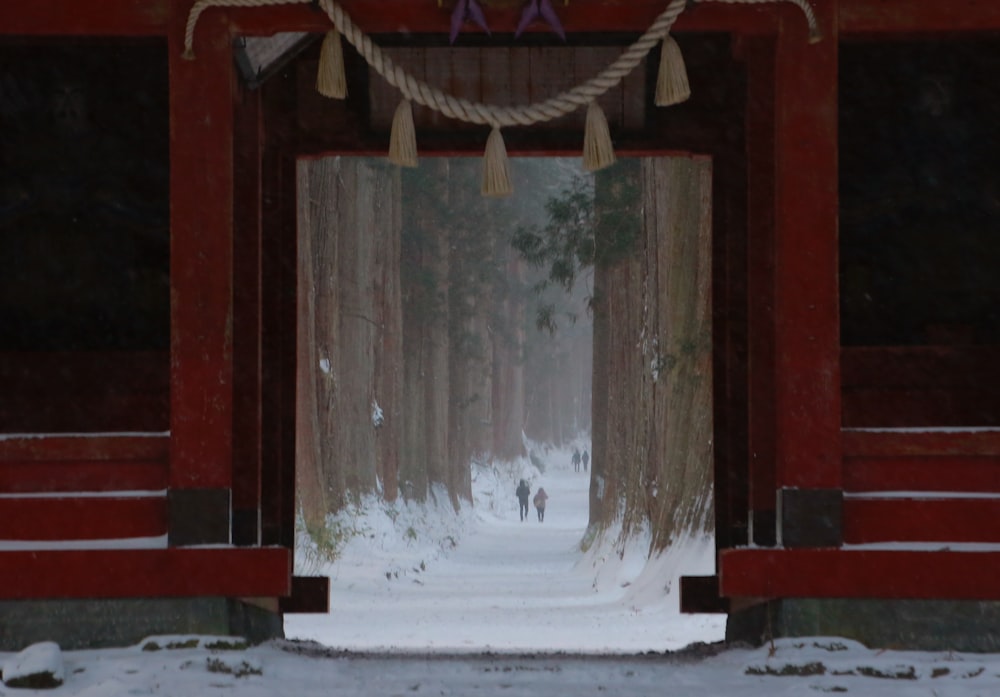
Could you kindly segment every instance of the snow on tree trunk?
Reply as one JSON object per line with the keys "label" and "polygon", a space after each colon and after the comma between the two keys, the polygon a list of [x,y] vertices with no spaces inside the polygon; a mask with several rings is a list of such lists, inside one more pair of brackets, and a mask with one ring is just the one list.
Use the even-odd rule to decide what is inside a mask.
{"label": "snow on tree trunk", "polygon": [[[392,441],[401,431],[399,419],[401,346],[397,288],[388,279],[398,273],[398,250],[399,196],[398,176],[389,168],[375,166],[363,159],[338,157],[300,163],[300,236],[300,246],[312,252],[301,264],[312,265],[308,275],[313,287],[301,289],[313,297],[311,317],[300,317],[300,324],[311,325],[313,347],[300,348],[300,357],[315,350],[314,359],[302,369],[313,372],[315,398],[300,394],[300,404],[312,404],[315,415],[300,413],[300,423],[313,423],[314,455],[321,469],[326,504],[331,511],[374,490],[379,479],[391,486],[390,496],[395,496],[398,445],[390,442],[376,443],[376,429],[386,429],[383,441]],[[310,381],[304,379],[299,386],[305,388]]]}
{"label": "snow on tree trunk", "polygon": [[[316,280],[314,269],[314,226],[320,222],[322,208],[307,195],[300,195],[298,202],[298,279],[297,302],[298,323],[296,381],[297,407],[296,448],[296,488],[298,503],[308,530],[318,530],[323,527],[328,509],[326,490],[322,468],[323,457],[320,421],[320,399],[326,398],[322,385],[330,369],[329,356],[321,355],[316,342]],[[297,188],[299,192],[310,192],[309,168],[299,166],[297,172]]]}
{"label": "snow on tree trunk", "polygon": [[591,524],[603,529],[620,520],[625,538],[647,523],[652,527],[654,549],[663,549],[679,530],[710,530],[712,515],[710,250],[711,246],[711,172],[708,160],[688,158],[659,158],[628,162],[597,179],[599,257],[595,270],[593,447],[591,499]]}
{"label": "snow on tree trunk", "polygon": [[654,423],[658,437],[651,448],[651,460],[656,466],[655,485],[645,487],[647,509],[651,511],[655,548],[663,549],[677,531],[711,531],[714,521],[713,506],[711,278],[711,165],[708,160],[675,158],[644,160],[644,193],[647,239],[654,240],[656,253],[647,255],[649,274],[657,274],[658,299],[648,321],[650,342],[646,345],[653,382]]}

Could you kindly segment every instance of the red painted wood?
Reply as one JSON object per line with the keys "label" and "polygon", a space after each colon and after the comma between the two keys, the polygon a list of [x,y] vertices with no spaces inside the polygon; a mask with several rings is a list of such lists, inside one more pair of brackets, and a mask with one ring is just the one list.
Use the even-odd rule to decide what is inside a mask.
{"label": "red painted wood", "polygon": [[1000,431],[847,431],[843,432],[844,471],[843,484],[845,491],[929,491],[1000,492]]}
{"label": "red painted wood", "polygon": [[1000,456],[1000,430],[944,430],[922,431],[903,430],[887,431],[857,431],[845,430],[843,434],[843,451],[846,456],[854,457],[933,456],[960,455],[985,455]]}
{"label": "red painted wood", "polygon": [[751,511],[774,512],[776,503],[775,373],[774,270],[775,179],[774,156],[775,139],[774,124],[775,98],[774,87],[775,71],[773,38],[743,39],[739,48],[747,66],[747,183],[748,193],[747,234],[749,238],[747,248],[748,348],[749,430],[750,450],[748,472]]}
{"label": "red painted wood", "polygon": [[287,548],[192,548],[108,550],[0,551],[0,596],[7,600],[62,598],[189,597],[194,596],[243,597],[280,597],[288,595],[291,589],[291,553]]}
{"label": "red painted wood", "polygon": [[1000,380],[1000,350],[991,346],[923,346],[919,347],[851,347],[842,349],[843,425],[847,427],[870,427],[1000,425],[1000,390],[993,388]]}
{"label": "red painted wood", "polygon": [[162,35],[166,33],[171,0],[33,0],[29,2],[0,2],[0,34],[27,36],[40,35],[75,36],[137,36]]}
{"label": "red painted wood", "polygon": [[170,89],[171,285],[171,486],[177,488],[228,488],[231,481],[232,446],[233,144],[233,63],[231,43],[227,25],[220,13],[206,14],[199,23],[195,39],[196,61],[182,59],[185,14],[178,8],[170,23],[169,46]]}
{"label": "red painted wood", "polygon": [[813,549],[730,549],[720,553],[720,589],[722,595],[730,598],[749,597],[770,599],[791,597],[1000,600],[1000,552],[908,551]]}
{"label": "red painted wood", "polygon": [[841,478],[838,271],[837,76],[836,1],[830,1],[816,8],[825,40],[811,46],[798,23],[784,20],[778,37],[775,67],[775,142],[776,184],[774,278],[775,349],[776,353],[775,409],[777,425],[777,486],[839,488]]}
{"label": "red painted wood", "polygon": [[166,431],[169,427],[169,357],[167,351],[87,351],[83,352],[3,352],[0,356],[0,429],[8,433],[32,433],[118,431]]}
{"label": "red painted wood", "polygon": [[843,510],[843,532],[845,544],[861,544],[883,542],[969,542],[1000,543],[1000,498],[918,499],[887,498],[845,498]]}
{"label": "red painted wood", "polygon": [[[450,27],[450,3],[439,9],[434,4],[418,3],[411,0],[344,0],[341,4],[357,25],[368,34],[427,33],[447,35]],[[666,0],[574,0],[569,7],[555,6],[567,33],[611,32],[642,34],[667,6]],[[765,5],[753,7],[706,3],[682,12],[675,25],[676,31],[739,31],[745,33],[774,33],[777,17],[783,15],[794,16],[795,8]],[[324,32],[331,26],[327,15],[303,5],[230,11],[235,32],[250,35],[269,35],[279,27],[284,31]],[[488,22],[494,34],[513,34],[521,12],[517,6],[505,9],[487,9]],[[528,28],[531,33],[547,31],[543,23]],[[467,29],[471,35],[481,36],[482,32],[470,25]],[[800,15],[792,21],[801,22],[804,31],[805,24]]]}
{"label": "red painted wood", "polygon": [[291,580],[291,592],[289,596],[282,598],[279,607],[282,614],[296,613],[328,613],[330,608],[329,586],[330,579],[326,577],[315,577],[293,576]]}
{"label": "red painted wood", "polygon": [[75,540],[156,537],[167,534],[167,506],[165,496],[145,497],[56,497],[0,498],[0,540]]}
{"label": "red painted wood", "polygon": [[165,460],[168,449],[168,434],[151,435],[110,435],[106,434],[84,435],[33,435],[0,438],[0,463],[23,463],[94,460],[136,461]]}
{"label": "red painted wood", "polygon": [[260,506],[261,484],[261,420],[262,414],[261,369],[261,296],[262,194],[261,166],[263,130],[260,90],[250,91],[243,89],[238,96],[235,117],[234,147],[235,151],[234,184],[235,199],[234,326],[233,509],[244,511],[258,511]]}
{"label": "red painted wood", "polygon": [[944,2],[933,0],[840,0],[839,20],[841,33],[847,35],[881,33],[915,33],[973,31],[982,32],[1000,30],[1000,4],[978,0],[951,0]]}
{"label": "red painted wood", "polygon": [[166,489],[169,437],[164,434],[156,436],[58,436],[11,438],[0,439],[0,493],[87,491],[149,491]]}
{"label": "red painted wood", "polygon": [[904,491],[947,491],[1000,493],[1000,456],[983,457],[963,456],[902,456],[885,458],[875,457],[853,457],[845,459],[843,485],[846,492]]}

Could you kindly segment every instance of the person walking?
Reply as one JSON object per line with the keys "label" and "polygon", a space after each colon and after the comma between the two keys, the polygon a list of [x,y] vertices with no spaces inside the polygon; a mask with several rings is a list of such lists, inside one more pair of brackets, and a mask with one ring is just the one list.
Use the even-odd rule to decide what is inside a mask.
{"label": "person walking", "polygon": [[580,472],[581,455],[579,450],[575,448],[572,457],[572,463],[574,467],[574,472]]}
{"label": "person walking", "polygon": [[523,522],[527,516],[529,510],[528,505],[530,493],[530,489],[527,483],[524,479],[521,479],[519,485],[516,490],[516,495],[519,501],[520,520]]}
{"label": "person walking", "polygon": [[582,467],[584,472],[587,472],[589,460],[589,455],[587,450],[584,450],[581,456]]}
{"label": "person walking", "polygon": [[543,487],[539,487],[539,488],[533,499],[533,503],[536,508],[539,522],[543,522],[546,504],[548,496]]}

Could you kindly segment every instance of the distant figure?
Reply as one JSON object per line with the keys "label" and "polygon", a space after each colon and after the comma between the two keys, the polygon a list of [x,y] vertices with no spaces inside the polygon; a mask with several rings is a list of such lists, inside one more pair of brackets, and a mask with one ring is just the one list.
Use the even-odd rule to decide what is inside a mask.
{"label": "distant figure", "polygon": [[539,522],[543,522],[546,503],[548,497],[544,490],[544,488],[540,487],[534,497],[533,502],[536,508]]}
{"label": "distant figure", "polygon": [[575,472],[580,472],[581,456],[580,451],[576,448],[574,448],[574,452],[572,456],[572,463],[574,467]]}
{"label": "distant figure", "polygon": [[587,472],[589,460],[589,455],[587,450],[584,450],[581,457],[583,472]]}
{"label": "distant figure", "polygon": [[530,493],[530,489],[525,480],[521,479],[518,487],[516,491],[516,495],[519,501],[520,520],[523,522],[527,516],[529,510],[528,505]]}

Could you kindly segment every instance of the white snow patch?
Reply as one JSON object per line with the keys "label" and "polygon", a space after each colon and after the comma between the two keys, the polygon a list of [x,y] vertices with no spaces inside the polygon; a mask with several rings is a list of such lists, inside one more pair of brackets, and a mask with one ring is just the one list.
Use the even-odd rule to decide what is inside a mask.
{"label": "white snow patch", "polygon": [[57,643],[51,642],[41,642],[30,646],[2,662],[3,682],[8,685],[13,681],[40,674],[50,674],[55,681],[62,683],[65,679],[65,674],[61,650]]}

